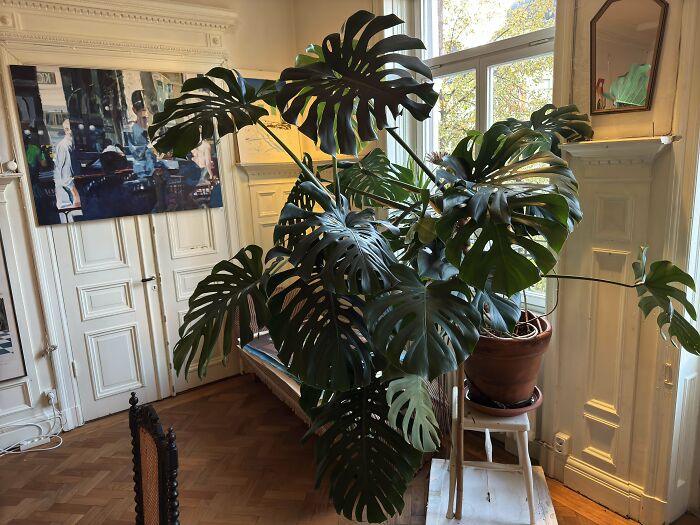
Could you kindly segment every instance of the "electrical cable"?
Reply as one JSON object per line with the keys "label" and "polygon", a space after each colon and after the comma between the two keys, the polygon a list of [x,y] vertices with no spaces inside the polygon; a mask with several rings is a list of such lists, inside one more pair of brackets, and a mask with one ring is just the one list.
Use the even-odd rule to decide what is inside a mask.
{"label": "electrical cable", "polygon": [[[5,425],[1,428],[13,428],[35,427],[39,429],[39,435],[33,438],[24,439],[4,448],[0,449],[0,457],[10,454],[21,454],[27,452],[37,452],[51,450],[58,448],[63,442],[63,438],[59,435],[64,429],[65,422],[61,413],[57,411],[55,398],[48,397],[52,410],[52,414],[51,425],[45,434],[41,426],[37,423],[13,424]],[[58,442],[50,446],[39,446],[24,450],[18,450],[23,445],[41,439],[49,439],[49,445],[55,438]],[[56,428],[58,422],[59,426]]]}

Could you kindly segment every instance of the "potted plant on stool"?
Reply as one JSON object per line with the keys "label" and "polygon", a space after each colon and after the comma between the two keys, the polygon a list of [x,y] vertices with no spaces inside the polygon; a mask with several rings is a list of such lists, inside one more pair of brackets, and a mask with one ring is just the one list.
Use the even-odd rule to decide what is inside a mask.
{"label": "potted plant on stool", "polygon": [[[581,217],[574,175],[557,153],[559,140],[581,140],[592,136],[588,118],[571,107],[545,106],[525,122],[511,120],[495,123],[486,133],[470,132],[451,154],[438,158],[433,169],[398,136],[389,119],[404,112],[419,120],[427,119],[437,99],[429,68],[417,58],[400,53],[424,47],[422,41],[402,34],[381,38],[378,34],[401,23],[395,15],[377,16],[361,10],[346,20],[342,33],[333,33],[298,57],[295,66],[283,71],[279,80],[254,87],[235,71],[217,67],[204,76],[185,81],[180,97],[167,101],[149,131],[156,149],[183,157],[203,140],[219,138],[256,124],[288,153],[301,172],[275,227],[275,247],[265,256],[258,246],[243,247],[231,260],[219,262],[193,293],[174,353],[175,367],[187,371],[196,358],[200,375],[204,373],[221,336],[226,357],[233,350],[234,327],[240,320],[242,346],[254,339],[249,319],[268,326],[281,361],[301,384],[302,402],[312,420],[312,430],[325,429],[315,443],[318,482],[329,477],[330,495],[338,512],[349,518],[377,522],[402,510],[404,492],[420,465],[423,453],[436,451],[441,440],[427,385],[461,367],[481,338],[484,329],[511,334],[521,310],[511,298],[551,272],[564,241]],[[648,272],[642,261],[637,285],[644,313],[660,308],[660,316],[683,346],[697,352],[699,336],[671,306],[671,297],[687,304],[684,293],[672,284],[693,285],[688,275],[667,262],[652,264]],[[259,118],[267,114],[262,102],[276,106],[283,118],[320,145],[333,158],[329,165],[314,166],[309,157],[300,160]],[[393,163],[380,148],[355,161],[337,161],[338,153],[357,155],[359,142],[377,139],[378,130],[385,130],[412,158],[415,170]],[[388,219],[378,220],[375,209],[384,208]]]}

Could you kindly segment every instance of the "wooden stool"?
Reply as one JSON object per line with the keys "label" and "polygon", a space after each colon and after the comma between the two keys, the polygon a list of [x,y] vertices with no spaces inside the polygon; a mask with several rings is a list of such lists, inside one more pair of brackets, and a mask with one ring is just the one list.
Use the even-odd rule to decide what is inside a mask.
{"label": "wooden stool", "polygon": [[[462,489],[462,470],[463,466],[504,471],[522,471],[525,484],[531,525],[536,524],[533,476],[528,447],[528,432],[530,428],[529,420],[526,414],[510,417],[494,417],[464,408],[463,395],[463,390],[454,385],[452,393],[452,451],[450,457],[450,479],[447,518],[452,519],[461,519],[463,494]],[[493,463],[490,431],[515,433],[519,458],[519,465]],[[469,461],[463,461],[463,430],[475,430],[484,432],[487,462]]]}

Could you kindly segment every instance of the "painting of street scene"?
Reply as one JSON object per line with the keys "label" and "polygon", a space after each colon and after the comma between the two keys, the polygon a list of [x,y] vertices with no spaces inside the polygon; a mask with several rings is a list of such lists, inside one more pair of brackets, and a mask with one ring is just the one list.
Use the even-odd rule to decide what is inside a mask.
{"label": "painting of street scene", "polygon": [[153,213],[223,206],[215,143],[204,142],[184,158],[160,155],[152,148],[147,132],[154,115],[163,109],[165,100],[179,95],[181,86],[188,76],[180,73],[141,72],[137,71],[13,65],[11,71],[24,142],[24,151],[32,189],[38,223],[45,225]]}

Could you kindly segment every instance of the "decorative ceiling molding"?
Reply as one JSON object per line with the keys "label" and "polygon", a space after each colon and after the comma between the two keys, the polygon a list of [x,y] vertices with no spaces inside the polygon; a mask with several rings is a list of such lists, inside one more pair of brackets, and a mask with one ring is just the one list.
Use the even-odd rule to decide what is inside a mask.
{"label": "decorative ceiling molding", "polygon": [[0,204],[8,203],[5,195],[5,191],[8,186],[18,180],[22,177],[22,173],[0,173]]}
{"label": "decorative ceiling molding", "polygon": [[242,164],[238,164],[239,167],[243,169],[251,181],[257,179],[296,179],[299,175],[300,169],[295,163],[291,163]]}
{"label": "decorative ceiling molding", "polygon": [[61,46],[69,48],[81,48],[107,50],[127,51],[143,53],[166,54],[176,56],[190,56],[215,58],[223,62],[227,57],[225,50],[208,47],[181,46],[165,43],[108,39],[101,39],[68,35],[21,31],[0,30],[0,42],[22,44],[32,44],[56,46]]}
{"label": "decorative ceiling molding", "polygon": [[114,2],[107,2],[103,0],[54,0],[50,1],[40,0],[0,0],[0,8],[33,12],[46,16],[57,15],[78,18],[90,17],[119,23],[170,26],[203,30],[226,31],[234,27],[237,21],[237,15],[228,10],[199,6],[193,6],[154,0],[143,2],[132,0],[120,0],[116,7]]}

